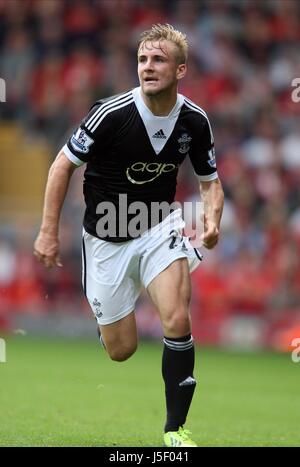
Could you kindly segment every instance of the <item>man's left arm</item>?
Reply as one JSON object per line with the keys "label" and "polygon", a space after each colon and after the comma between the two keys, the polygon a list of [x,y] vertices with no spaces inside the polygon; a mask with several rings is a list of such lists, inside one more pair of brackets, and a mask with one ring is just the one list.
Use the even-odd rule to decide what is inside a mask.
{"label": "man's left arm", "polygon": [[200,181],[199,186],[201,199],[204,204],[204,222],[203,245],[205,247],[208,249],[214,248],[218,242],[219,236],[220,224],[223,210],[224,200],[224,194],[221,182],[220,183],[219,177],[211,181]]}

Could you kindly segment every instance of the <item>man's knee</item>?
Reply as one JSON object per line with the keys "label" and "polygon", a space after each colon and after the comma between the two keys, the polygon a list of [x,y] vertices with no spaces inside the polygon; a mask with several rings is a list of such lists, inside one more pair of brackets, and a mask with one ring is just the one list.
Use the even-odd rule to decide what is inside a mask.
{"label": "man's knee", "polygon": [[103,326],[101,326],[101,331],[102,339],[108,354],[112,360],[121,362],[126,360],[136,351],[138,338],[134,313],[132,312],[120,320],[114,323]]}
{"label": "man's knee", "polygon": [[106,346],[107,351],[110,358],[114,361],[122,362],[125,361],[131,357],[135,352],[137,348],[137,344],[132,344],[130,345],[120,345],[114,346],[116,345],[110,345]]}
{"label": "man's knee", "polygon": [[190,323],[190,317],[188,311],[185,309],[179,309],[168,312],[165,317],[163,321],[163,325],[165,334],[170,337],[175,336],[181,336],[190,333],[191,324]]}

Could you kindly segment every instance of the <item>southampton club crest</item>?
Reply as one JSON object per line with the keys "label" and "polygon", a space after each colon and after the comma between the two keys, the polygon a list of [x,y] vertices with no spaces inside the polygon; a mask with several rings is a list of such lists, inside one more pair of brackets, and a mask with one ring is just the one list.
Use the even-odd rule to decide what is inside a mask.
{"label": "southampton club crest", "polygon": [[101,306],[101,302],[98,301],[96,297],[93,301],[94,312],[95,314],[98,318],[102,317],[103,313],[100,310]]}
{"label": "southampton club crest", "polygon": [[179,146],[180,144],[179,151],[182,154],[187,154],[190,148],[189,143],[191,142],[192,138],[186,133],[185,133],[181,135],[181,136],[178,140]]}

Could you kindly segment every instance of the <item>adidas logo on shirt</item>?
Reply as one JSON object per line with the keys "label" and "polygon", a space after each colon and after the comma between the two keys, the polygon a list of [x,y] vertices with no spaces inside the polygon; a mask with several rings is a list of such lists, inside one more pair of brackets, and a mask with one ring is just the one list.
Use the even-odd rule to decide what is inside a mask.
{"label": "adidas logo on shirt", "polygon": [[155,138],[166,139],[166,137],[162,129],[159,130],[159,131],[155,133],[152,137]]}

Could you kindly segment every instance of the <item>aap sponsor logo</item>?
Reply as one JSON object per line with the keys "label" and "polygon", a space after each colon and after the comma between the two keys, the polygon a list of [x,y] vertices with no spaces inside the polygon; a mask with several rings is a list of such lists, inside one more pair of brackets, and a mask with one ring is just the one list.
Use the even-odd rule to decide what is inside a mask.
{"label": "aap sponsor logo", "polygon": [[131,183],[136,184],[143,184],[151,182],[161,175],[165,173],[171,172],[178,169],[179,165],[168,163],[158,163],[154,162],[150,163],[140,162],[135,162],[132,166],[127,168],[126,173],[127,178]]}

